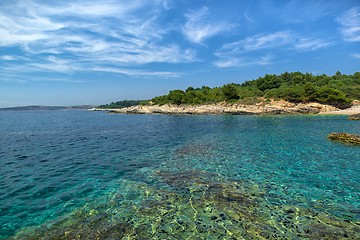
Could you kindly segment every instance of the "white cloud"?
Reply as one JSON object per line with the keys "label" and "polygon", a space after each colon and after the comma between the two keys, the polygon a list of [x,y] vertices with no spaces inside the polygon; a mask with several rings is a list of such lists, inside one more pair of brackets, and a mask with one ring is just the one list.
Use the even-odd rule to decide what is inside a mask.
{"label": "white cloud", "polygon": [[[126,67],[138,67],[137,71],[132,71],[131,75],[138,74],[143,76],[151,74],[141,69],[145,64],[157,62],[162,63],[179,63],[196,61],[196,55],[194,51],[182,48],[176,44],[168,42],[163,39],[170,30],[165,27],[159,27],[158,20],[160,14],[170,8],[170,1],[162,0],[145,1],[141,0],[131,0],[120,1],[110,0],[102,1],[96,0],[86,3],[82,1],[66,1],[41,3],[36,0],[16,1],[11,4],[0,5],[0,46],[19,46],[31,57],[23,62],[24,69],[32,71],[54,71],[64,73],[69,73],[77,71],[85,71],[96,67],[105,69],[104,65],[114,69]],[[15,64],[8,68],[20,72],[22,71]],[[167,75],[156,71],[156,75]],[[176,77],[180,74],[172,74]]]}
{"label": "white cloud", "polygon": [[184,75],[184,74],[176,72],[166,72],[156,71],[158,72],[140,70],[134,69],[114,68],[102,67],[96,67],[91,69],[92,71],[99,72],[115,73],[120,74],[131,76],[138,76],[155,77],[159,77],[176,78]]}
{"label": "white cloud", "polygon": [[[30,64],[25,64],[27,65],[16,66],[18,67],[10,66],[0,66],[1,74],[0,81],[11,82],[23,83],[43,81],[69,82],[74,83],[80,83],[85,82],[81,80],[69,78],[68,76],[64,77],[55,77],[54,74],[40,75],[34,74],[30,74],[28,73],[39,72],[43,72],[43,70],[37,67]],[[55,71],[51,71],[52,74]],[[24,74],[19,74],[19,73],[23,73]]]}
{"label": "white cloud", "polygon": [[[341,6],[341,4],[335,1],[321,0],[293,0],[289,1],[284,1],[287,3],[283,7],[273,6],[277,9],[272,9],[275,13],[280,18],[285,22],[294,23],[302,23],[311,21],[315,21],[319,19],[332,13],[337,10],[337,7]],[[280,2],[283,4],[281,1],[273,1],[273,3],[277,4]]]}
{"label": "white cloud", "polygon": [[[141,49],[134,49],[130,52],[120,52],[115,51],[111,52],[111,48],[107,51],[108,55],[100,56],[97,54],[93,55],[94,58],[104,61],[117,63],[121,65],[140,65],[149,63],[160,62],[174,63],[185,62],[190,62],[195,61],[195,54],[190,50],[180,50],[178,46],[175,45],[169,46],[150,45]],[[123,50],[126,51],[126,49]]]}
{"label": "white cloud", "polygon": [[[214,55],[220,59],[214,63],[215,66],[223,68],[228,67],[237,67],[249,65],[262,65],[271,64],[273,57],[272,51],[289,51],[293,50],[302,51],[313,51],[334,45],[335,44],[321,39],[311,38],[305,38],[296,33],[288,31],[278,31],[278,32],[266,34],[257,34],[253,36],[250,36],[244,39],[223,45]],[[260,51],[263,56],[257,57]]]}
{"label": "white cloud", "polygon": [[64,27],[62,24],[52,22],[51,20],[41,17],[37,17],[29,16],[25,17],[19,16],[14,16],[10,14],[6,14],[0,11],[0,35],[2,36],[0,39],[0,46],[4,46],[22,44],[26,44],[31,42],[42,41],[50,38],[47,32],[59,30]]}
{"label": "white cloud", "polygon": [[214,65],[220,68],[225,68],[238,66],[238,60],[236,59],[226,59],[228,60],[224,60],[216,61],[214,64]]}
{"label": "white cloud", "polygon": [[322,48],[326,48],[335,44],[331,42],[327,42],[320,39],[302,38],[303,39],[299,39],[299,41],[294,45],[295,49],[300,50],[308,51],[312,51],[317,50]]}
{"label": "white cloud", "polygon": [[336,18],[337,22],[341,24],[342,25],[341,32],[343,36],[345,41],[353,42],[357,42],[360,41],[360,7],[355,7],[345,12],[340,16]]}
{"label": "white cloud", "polygon": [[4,64],[1,68],[1,76],[4,76],[4,74],[9,74],[24,73],[45,72],[43,71],[50,72],[54,72],[67,73],[82,70],[85,68],[79,64],[75,61],[60,59],[55,57],[51,56],[44,60],[23,62],[22,64],[14,63],[16,64]]}
{"label": "white cloud", "polygon": [[217,52],[217,55],[221,55],[221,56],[225,55],[251,51],[255,51],[260,49],[277,47],[288,44],[293,41],[295,35],[287,31],[280,31],[275,33],[267,34],[260,34],[253,36],[248,37],[242,40],[233,42],[225,45]]}
{"label": "white cloud", "polygon": [[0,56],[0,60],[11,61],[16,60],[16,57],[9,55],[2,55],[4,56]]}
{"label": "white cloud", "polygon": [[267,53],[263,53],[259,57],[258,50],[282,48],[287,47],[294,41],[296,35],[288,31],[278,31],[278,32],[267,34],[259,34],[252,36],[246,38],[241,40],[226,44],[214,53],[220,59],[214,62],[214,65],[220,68],[241,67],[251,65],[264,65],[271,64],[273,58],[271,54]]}
{"label": "white cloud", "polygon": [[292,40],[293,36],[290,32],[286,31],[280,31],[272,34],[264,35],[258,35],[251,37],[249,37],[239,43],[243,46],[244,50],[251,51],[251,50],[255,50],[277,46],[279,46],[287,44]]}
{"label": "white cloud", "polygon": [[71,1],[66,1],[54,2],[50,4],[46,4],[40,3],[36,1],[29,1],[25,2],[19,4],[19,8],[23,8],[28,10],[29,14],[35,14],[41,13],[46,16],[52,16],[56,15],[68,17],[68,16],[73,17],[112,17],[121,18],[126,16],[128,12],[136,10],[140,8],[144,5],[144,1],[138,0],[127,0],[119,1],[109,0],[105,1],[95,0],[87,2],[77,0]]}
{"label": "white cloud", "polygon": [[171,0],[155,0],[155,3],[162,6],[165,10],[169,10],[171,8],[172,2]]}
{"label": "white cloud", "polygon": [[[164,49],[158,48],[157,55],[153,55],[152,52],[138,52],[142,57],[129,55],[120,57],[116,56],[116,53],[111,53],[109,49],[109,55],[100,56],[101,53],[94,53],[94,55],[89,55],[85,58],[79,57],[81,60],[72,58],[70,59],[59,58],[55,56],[51,55],[44,59],[36,61],[24,62],[23,64],[15,66],[7,65],[1,67],[2,71],[1,75],[17,73],[23,73],[48,72],[67,73],[91,71],[113,73],[131,76],[140,76],[149,77],[154,76],[158,77],[175,78],[185,75],[179,72],[163,71],[155,71],[153,72],[139,68],[138,65],[144,64],[150,62],[155,62],[158,60],[162,60],[166,57],[161,55],[166,55],[170,63],[180,58],[192,58],[192,54],[191,51],[187,51],[181,56],[177,57],[176,55],[180,55],[181,53],[177,47]],[[134,66],[133,62],[136,62],[136,66]],[[99,60],[99,63],[94,62]]]}
{"label": "white cloud", "polygon": [[29,63],[28,66],[34,69],[31,71],[41,71],[58,72],[67,73],[81,70],[85,70],[81,68],[80,68],[76,62],[70,61],[66,61],[62,59],[58,59],[54,57],[49,57],[47,62],[41,63]]}
{"label": "white cloud", "polygon": [[237,57],[232,57],[227,59],[223,59],[215,62],[214,65],[220,68],[242,67],[244,66],[255,65],[266,65],[271,64],[272,56],[268,55],[264,55],[266,56],[254,57],[241,57],[235,58]]}
{"label": "white cloud", "polygon": [[356,59],[360,59],[360,53],[355,53],[350,55],[352,56],[352,57]]}
{"label": "white cloud", "polygon": [[231,24],[222,22],[216,22],[212,21],[209,17],[209,10],[206,6],[198,10],[190,12],[185,15],[187,21],[183,27],[182,30],[183,33],[188,40],[192,42],[202,44],[206,39],[218,34],[218,33],[230,30],[233,26]]}

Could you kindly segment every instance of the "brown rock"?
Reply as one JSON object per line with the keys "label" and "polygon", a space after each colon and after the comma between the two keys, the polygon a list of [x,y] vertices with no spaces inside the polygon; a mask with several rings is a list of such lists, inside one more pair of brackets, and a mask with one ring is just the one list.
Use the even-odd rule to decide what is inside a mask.
{"label": "brown rock", "polygon": [[360,120],[360,113],[358,114],[350,115],[349,120]]}
{"label": "brown rock", "polygon": [[360,135],[351,134],[343,133],[332,133],[328,135],[328,138],[333,141],[340,141],[340,142],[353,144],[360,145]]}
{"label": "brown rock", "polygon": [[141,105],[118,109],[107,109],[114,113],[141,114],[221,114],[244,115],[250,115],[269,114],[273,115],[284,114],[316,114],[331,111],[338,110],[337,108],[330,106],[317,103],[305,103],[295,104],[282,100],[278,101],[272,100],[269,102],[263,101],[260,103],[245,105],[247,104],[235,103],[229,103],[223,102],[211,104],[195,105],[197,106],[187,105],[174,105],[170,104],[160,105],[147,105],[145,106]]}

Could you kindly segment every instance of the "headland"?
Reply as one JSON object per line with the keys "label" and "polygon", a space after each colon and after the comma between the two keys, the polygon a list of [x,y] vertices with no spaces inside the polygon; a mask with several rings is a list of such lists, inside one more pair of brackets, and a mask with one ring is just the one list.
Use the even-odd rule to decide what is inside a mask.
{"label": "headland", "polygon": [[124,108],[114,109],[93,109],[96,110],[105,110],[110,112],[108,113],[131,114],[187,114],[194,115],[219,114],[242,115],[268,115],[291,114],[336,114],[351,115],[360,113],[360,101],[354,101],[351,108],[341,110],[333,106],[329,105],[312,102],[313,103],[298,103],[300,104],[293,103],[283,100],[275,100],[265,101],[265,100],[255,104],[249,104],[229,103],[223,102],[210,104],[192,105],[188,105],[184,104],[180,105],[171,104],[157,105],[138,105]]}

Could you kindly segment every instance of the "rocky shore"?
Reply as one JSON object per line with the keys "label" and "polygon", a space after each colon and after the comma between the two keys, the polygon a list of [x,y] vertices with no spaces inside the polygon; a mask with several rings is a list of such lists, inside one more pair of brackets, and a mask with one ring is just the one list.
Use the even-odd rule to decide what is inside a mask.
{"label": "rocky shore", "polygon": [[360,113],[356,114],[350,115],[349,120],[360,120]]}
{"label": "rocky shore", "polygon": [[333,141],[337,141],[345,143],[352,144],[360,145],[360,135],[351,134],[345,133],[332,133],[328,135],[328,138]]}
{"label": "rocky shore", "polygon": [[352,107],[347,109],[341,110],[333,106],[317,103],[301,103],[297,104],[288,102],[283,100],[278,101],[272,100],[270,101],[264,101],[254,104],[228,103],[224,102],[202,105],[175,105],[171,104],[159,105],[140,105],[118,109],[100,109],[96,108],[91,110],[96,111],[108,111],[109,113],[130,114],[191,114],[195,115],[214,114],[248,115],[265,115],[294,114],[326,114],[333,115],[337,114],[357,116],[360,114],[360,101],[354,101]]}
{"label": "rocky shore", "polygon": [[[126,108],[116,109],[104,109],[112,113],[135,114],[208,114],[222,114],[241,115],[280,114],[315,114],[341,111],[337,108],[332,106],[316,103],[303,103],[297,104],[284,101],[273,101],[266,102],[264,101],[253,105],[235,103],[231,104],[225,102],[203,105],[198,105],[194,106],[190,105],[143,105],[139,105]],[[95,110],[101,110],[100,108]]]}

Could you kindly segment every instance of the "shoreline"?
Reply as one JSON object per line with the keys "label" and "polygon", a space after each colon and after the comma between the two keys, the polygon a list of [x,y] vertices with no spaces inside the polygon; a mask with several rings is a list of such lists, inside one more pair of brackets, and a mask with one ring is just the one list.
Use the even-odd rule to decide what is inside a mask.
{"label": "shoreline", "polygon": [[351,115],[360,113],[360,104],[356,101],[351,108],[341,110],[333,106],[317,103],[304,103],[296,104],[281,100],[279,101],[272,100],[269,102],[262,102],[250,105],[246,104],[234,103],[231,104],[223,102],[203,105],[174,105],[170,104],[162,105],[138,105],[130,107],[118,109],[100,109],[96,108],[91,110],[98,111],[108,111],[109,113],[120,114],[165,114],[200,115],[221,115],[225,114],[234,115],[270,115],[293,114],[310,114],[333,115]]}
{"label": "shoreline", "polygon": [[355,105],[357,106],[353,106],[347,109],[340,110],[340,109],[336,111],[322,112],[318,114],[327,115],[347,115],[352,116],[350,115],[360,114],[360,105]]}

